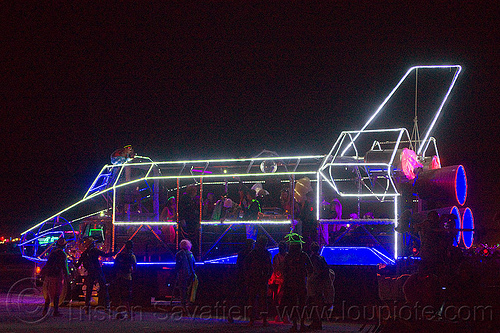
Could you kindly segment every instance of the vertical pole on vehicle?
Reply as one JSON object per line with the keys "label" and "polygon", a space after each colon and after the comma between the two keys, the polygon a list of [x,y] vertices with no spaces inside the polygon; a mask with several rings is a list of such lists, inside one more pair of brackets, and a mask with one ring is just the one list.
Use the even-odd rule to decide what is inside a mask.
{"label": "vertical pole on vehicle", "polygon": [[179,221],[178,206],[180,194],[180,180],[181,179],[177,178],[177,185],[176,204],[176,208],[175,206],[176,212],[176,219],[177,225],[175,235],[175,249],[178,250],[179,238]]}
{"label": "vertical pole on vehicle", "polygon": [[[396,194],[394,197],[394,227],[395,229],[398,225],[398,197]],[[398,234],[395,230],[394,232],[394,259],[397,260],[398,258]]]}
{"label": "vertical pole on vehicle", "polygon": [[[131,167],[125,167],[124,165],[125,175],[125,181],[128,182],[131,180]],[[127,216],[127,221],[131,221],[131,204],[125,204]],[[129,201],[130,203],[130,200]]]}
{"label": "vertical pole on vehicle", "polygon": [[358,166],[355,167],[356,171],[357,178],[356,183],[358,192],[357,203],[357,218],[360,219],[361,217],[361,196],[360,196],[362,193],[362,177]]}
{"label": "vertical pole on vehicle", "polygon": [[316,218],[318,222],[318,229],[320,236],[321,234],[320,241],[321,245],[328,245],[329,241],[329,234],[328,230],[329,226],[328,224],[321,224],[320,219],[321,219],[322,205],[323,192],[322,191],[322,177],[320,173],[321,172],[317,172],[317,186],[316,209]]}
{"label": "vertical pole on vehicle", "polygon": [[291,221],[290,232],[292,232],[293,231],[295,227],[294,222],[295,224],[295,201],[294,197],[295,183],[295,175],[292,175],[291,180],[290,189],[291,189],[290,193],[290,197],[289,199],[291,202]]}
{"label": "vertical pole on vehicle", "polygon": [[115,248],[115,231],[116,211],[116,189],[114,183],[113,185],[113,195],[112,202],[113,200],[112,215],[112,231],[111,248],[111,252],[113,252]]}
{"label": "vertical pole on vehicle", "polygon": [[201,220],[202,222],[203,206],[203,177],[200,177],[200,186],[199,205],[199,211],[200,209],[199,216],[199,226],[200,230],[199,231],[198,250],[198,256],[199,260],[201,260],[202,246],[201,241],[202,243],[202,225]]}
{"label": "vertical pole on vehicle", "polygon": [[157,166],[156,165],[153,172],[155,177],[154,181],[153,182],[154,186],[153,191],[153,205],[155,217],[155,221],[159,221],[160,212],[159,195],[159,179],[157,178],[159,175],[159,170]]}

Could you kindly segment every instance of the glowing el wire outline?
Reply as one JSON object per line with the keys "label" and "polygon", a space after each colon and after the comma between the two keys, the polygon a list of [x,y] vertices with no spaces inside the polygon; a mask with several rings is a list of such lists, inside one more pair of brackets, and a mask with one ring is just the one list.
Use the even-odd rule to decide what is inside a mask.
{"label": "glowing el wire outline", "polygon": [[[435,65],[431,66],[415,66],[410,68],[380,105],[369,119],[363,126],[359,132],[363,132],[377,116],[383,108],[388,102],[401,85],[406,79],[412,71],[420,69],[450,69],[455,68],[456,70],[452,80],[446,94],[441,103],[434,117],[428,130],[427,131],[417,152],[417,155],[420,155],[423,146],[426,142],[451,92],[462,69],[461,65]],[[351,144],[351,142],[343,151],[340,156],[344,156]],[[354,137],[353,141],[356,141],[359,135],[359,134]]]}
{"label": "glowing el wire outline", "polygon": [[[190,179],[193,175],[161,176],[148,176],[133,180],[128,182],[117,184],[125,167],[144,166],[151,166],[146,174],[149,175],[154,166],[205,163],[232,162],[243,162],[273,160],[323,159],[326,155],[309,155],[305,156],[263,157],[238,159],[220,159],[204,160],[182,161],[150,162],[131,163],[127,162],[123,164],[109,165],[105,165],[92,184],[90,188],[92,188],[104,170],[110,170],[114,168],[120,168],[120,169],[112,186],[103,190],[91,193],[87,191],[84,198],[53,215],[21,233],[23,235],[31,231],[46,222],[58,216],[84,202],[108,192],[112,191],[113,195],[113,203],[112,218],[113,224],[116,220],[116,189],[139,182],[151,180],[172,179]],[[197,178],[216,178],[239,177],[243,177],[247,178],[258,177],[287,176],[294,175],[311,175],[316,173],[316,171],[285,172],[267,173],[253,173],[247,174],[241,173],[233,174],[229,173],[219,174],[207,174],[197,175]]]}

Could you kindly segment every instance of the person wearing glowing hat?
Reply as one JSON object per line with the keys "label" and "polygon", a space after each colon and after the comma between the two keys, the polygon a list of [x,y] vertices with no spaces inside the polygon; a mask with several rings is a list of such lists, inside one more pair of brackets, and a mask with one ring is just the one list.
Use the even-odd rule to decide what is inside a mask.
{"label": "person wearing glowing hat", "polygon": [[306,284],[306,277],[310,275],[313,271],[312,263],[308,255],[302,251],[302,244],[305,243],[300,235],[296,233],[291,233],[284,237],[289,245],[289,252],[286,254],[283,265],[283,305],[291,309],[298,307],[298,311],[293,311],[291,318],[292,322],[292,326],[291,331],[297,331],[298,315],[300,313],[300,327],[301,331],[305,330],[305,318],[303,315],[303,310],[305,306],[307,293]]}

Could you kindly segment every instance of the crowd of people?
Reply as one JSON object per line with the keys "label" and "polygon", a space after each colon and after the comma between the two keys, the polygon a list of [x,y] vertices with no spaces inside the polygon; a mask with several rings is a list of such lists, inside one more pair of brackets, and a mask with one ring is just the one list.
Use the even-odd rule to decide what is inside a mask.
{"label": "crowd of people", "polygon": [[[272,209],[272,214],[278,214],[289,220],[292,215],[295,217],[293,227],[295,231],[303,236],[305,241],[304,246],[306,252],[310,250],[310,245],[313,241],[320,242],[321,235],[316,217],[316,208],[314,195],[311,189],[299,202],[290,193],[290,187],[285,187],[280,190],[279,199],[271,204],[270,193],[257,184],[250,189],[241,183],[238,189],[238,200],[231,199],[227,193],[223,193],[218,200],[213,193],[209,192],[201,200],[197,185],[189,185],[179,197],[178,204],[174,196],[169,197],[160,215],[160,221],[167,221],[178,222],[179,239],[188,239],[192,244],[194,253],[198,250],[200,234],[200,221],[238,221],[250,221],[257,220],[265,216],[264,208]],[[341,219],[341,207],[340,202],[334,200],[331,205],[322,203],[322,217]],[[175,228],[171,225],[166,225],[161,228],[161,232],[167,243],[174,243],[175,237]],[[256,241],[258,236],[258,225],[246,224],[246,237]],[[275,204],[279,207],[268,206]]]}
{"label": "crowd of people", "polygon": [[[277,322],[292,323],[291,331],[311,329],[322,329],[321,314],[333,304],[334,293],[332,272],[328,266],[324,258],[319,255],[320,248],[317,242],[311,243],[311,253],[309,254],[303,251],[303,237],[296,233],[292,233],[279,243],[279,251],[272,259],[267,247],[267,238],[263,235],[258,237],[256,242],[248,238],[243,249],[237,254],[236,277],[234,283],[234,292],[228,301],[231,308],[237,307],[249,309],[249,326],[253,326],[257,320],[262,320],[263,325],[267,327],[270,314],[274,314]],[[228,322],[234,322],[231,310],[228,315]],[[308,327],[305,324],[307,319],[311,319],[311,323]]]}
{"label": "crowd of people", "polygon": [[[131,316],[132,286],[132,274],[136,268],[137,261],[133,251],[133,242],[130,240],[125,243],[121,251],[109,253],[105,253],[96,247],[95,239],[91,237],[86,237],[82,244],[83,250],[74,265],[77,270],[82,265],[86,272],[83,282],[85,293],[85,301],[84,305],[85,313],[89,313],[93,290],[95,285],[98,285],[98,297],[104,307],[105,312],[110,314],[110,298],[106,278],[101,265],[100,258],[103,257],[107,258],[115,256],[114,277],[112,284],[117,292],[117,302],[118,306],[124,306],[126,310],[125,316]],[[61,302],[60,297],[65,283],[69,282],[70,272],[68,265],[68,256],[65,251],[67,241],[62,237],[57,240],[41,273],[45,298],[44,310],[41,315],[46,316],[51,302],[54,308],[52,315],[56,317],[60,316],[59,305]]]}
{"label": "crowd of people", "polygon": [[[265,235],[260,235],[255,242],[252,238],[246,239],[243,249],[238,253],[233,293],[228,301],[231,306],[247,311],[250,326],[254,326],[256,321],[262,320],[264,326],[268,326],[268,315],[273,314],[278,322],[292,323],[291,331],[306,330],[306,319],[311,319],[310,329],[321,329],[321,314],[333,304],[334,290],[332,273],[324,259],[320,254],[320,247],[317,242],[311,242],[310,253],[304,252],[303,247],[304,242],[303,237],[296,233],[290,233],[285,240],[280,241],[278,253],[272,258],[267,246],[268,240]],[[84,312],[89,313],[90,303],[95,283],[99,285],[99,297],[106,312],[111,314],[108,287],[99,259],[103,257],[115,257],[113,278],[111,284],[117,292],[116,305],[125,307],[126,311],[124,316],[131,316],[132,286],[132,273],[136,270],[137,261],[134,254],[132,241],[127,241],[118,253],[106,253],[98,249],[93,238],[88,236],[83,243],[84,250],[75,264],[76,268],[83,266],[87,272],[83,280],[86,291]],[[69,278],[68,257],[64,251],[66,243],[63,237],[56,242],[42,273],[46,298],[43,315],[47,315],[50,303],[54,306],[53,316],[60,316],[59,305],[63,283]],[[192,243],[187,239],[182,239],[175,257],[175,288],[179,293],[182,310],[187,313],[187,308],[195,299],[198,281],[195,269],[195,258],[191,251]],[[228,321],[233,322],[230,310]]]}

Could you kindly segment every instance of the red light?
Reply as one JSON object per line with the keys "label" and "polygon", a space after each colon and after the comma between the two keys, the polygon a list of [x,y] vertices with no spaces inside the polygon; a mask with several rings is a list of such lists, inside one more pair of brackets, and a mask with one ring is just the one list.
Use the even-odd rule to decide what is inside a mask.
{"label": "red light", "polygon": [[36,268],[36,274],[40,274],[41,270],[41,268],[42,267],[38,266]]}
{"label": "red light", "polygon": [[313,207],[311,207],[310,209],[311,213],[313,211]]}
{"label": "red light", "polygon": [[433,156],[431,164],[430,169],[437,169],[441,168],[441,164],[439,159],[437,155]]}

